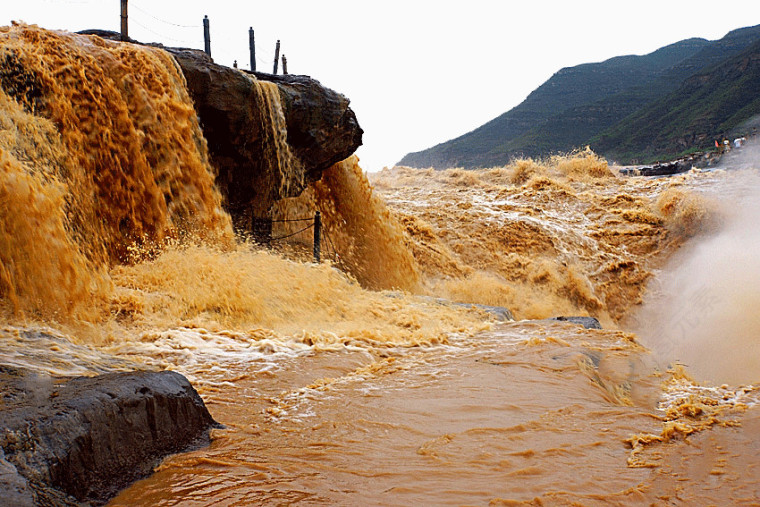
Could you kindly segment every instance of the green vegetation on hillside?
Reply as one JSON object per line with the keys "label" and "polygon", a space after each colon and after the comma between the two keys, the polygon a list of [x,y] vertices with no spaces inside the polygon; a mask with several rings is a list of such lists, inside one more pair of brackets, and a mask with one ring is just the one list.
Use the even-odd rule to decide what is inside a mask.
{"label": "green vegetation on hillside", "polygon": [[[714,82],[716,92],[699,91],[700,83],[712,81],[704,76],[716,72],[734,58],[752,53],[753,44],[760,41],[760,25],[732,31],[719,41],[688,39],[662,48],[648,55],[618,57],[602,62],[562,69],[528,96],[521,104],[471,132],[423,151],[406,155],[398,164],[416,167],[461,167],[472,168],[502,165],[517,157],[541,157],[591,144],[599,152],[621,161],[640,160],[673,155],[693,149],[695,141],[729,131],[740,122],[760,112],[750,95],[758,77],[738,75],[727,71]],[[709,108],[718,109],[720,120],[717,125],[702,126],[686,116],[712,118]],[[720,128],[718,132],[705,132],[708,127]],[[721,78],[733,81],[719,86]],[[695,81],[691,76],[703,76]],[[658,114],[663,117],[653,121]],[[696,100],[688,100],[693,94]]]}
{"label": "green vegetation on hillside", "polygon": [[710,149],[716,138],[743,133],[734,131],[740,125],[760,113],[760,40],[738,56],[689,78],[675,91],[645,106],[611,129],[590,142],[597,151],[624,163],[635,162],[647,162],[654,159],[675,158],[690,151]]}

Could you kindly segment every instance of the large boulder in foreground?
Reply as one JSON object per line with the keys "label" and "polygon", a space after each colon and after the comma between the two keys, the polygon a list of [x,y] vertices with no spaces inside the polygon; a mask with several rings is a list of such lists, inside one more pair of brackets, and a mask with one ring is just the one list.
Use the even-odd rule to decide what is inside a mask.
{"label": "large boulder in foreground", "polygon": [[[346,97],[328,88],[308,76],[253,73],[216,64],[204,52],[191,49],[164,48],[174,56],[182,69],[208,144],[212,165],[218,170],[217,183],[226,199],[228,207],[237,225],[246,229],[252,218],[268,218],[271,206],[276,200],[299,195],[308,183],[318,180],[324,170],[353,154],[362,143],[362,131]],[[274,88],[279,97],[270,96]],[[267,88],[266,82],[276,86]]]}
{"label": "large boulder in foreground", "polygon": [[184,376],[170,371],[117,373],[70,379],[56,378],[19,368],[0,365],[0,496],[19,505],[75,505],[78,501],[101,505],[132,482],[148,475],[161,459],[167,455],[208,444],[210,428],[217,426],[197,393]]}

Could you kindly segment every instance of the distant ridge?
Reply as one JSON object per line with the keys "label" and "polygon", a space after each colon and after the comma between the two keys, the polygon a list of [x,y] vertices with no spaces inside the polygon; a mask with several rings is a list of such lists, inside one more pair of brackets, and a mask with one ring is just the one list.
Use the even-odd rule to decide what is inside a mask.
{"label": "distant ridge", "polygon": [[718,137],[726,136],[731,137],[747,133],[745,123],[760,113],[760,40],[738,55],[718,65],[692,75],[675,91],[643,107],[609,130],[590,141],[594,148],[608,157],[625,162],[649,162],[655,159],[666,159],[675,158],[690,152],[709,148]]}
{"label": "distant ridge", "polygon": [[[560,70],[533,92],[518,106],[468,133],[423,151],[407,154],[398,164],[414,167],[434,167],[440,169],[451,167],[475,168],[502,165],[517,157],[539,157],[587,145],[604,155],[616,157],[620,162],[639,160],[647,161],[662,156],[674,156],[693,150],[695,141],[709,147],[713,137],[733,130],[743,121],[760,112],[751,95],[758,82],[757,77],[744,76],[737,70],[741,64],[736,58],[753,61],[755,44],[760,41],[760,25],[732,31],[718,41],[692,38],[669,45],[643,56],[620,56],[598,63],[584,64]],[[696,121],[714,107],[720,108],[720,117],[700,124]],[[689,109],[671,120],[653,121],[656,116],[669,117],[669,110]],[[700,85],[709,82],[714,89],[710,94],[700,90]],[[735,99],[717,97],[721,94],[735,94]],[[748,62],[747,68],[754,69],[753,64]],[[702,98],[696,101],[689,99],[697,96]]]}

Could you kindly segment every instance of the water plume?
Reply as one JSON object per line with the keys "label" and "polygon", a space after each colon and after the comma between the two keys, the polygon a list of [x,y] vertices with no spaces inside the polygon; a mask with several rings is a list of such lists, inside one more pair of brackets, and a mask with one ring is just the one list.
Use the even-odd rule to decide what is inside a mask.
{"label": "water plume", "polygon": [[662,219],[666,227],[677,235],[687,238],[701,233],[705,233],[717,226],[717,208],[716,203],[700,194],[673,187],[667,189],[660,194],[655,203],[655,210]]}
{"label": "water plume", "polygon": [[557,171],[566,177],[571,180],[588,181],[609,178],[614,176],[608,165],[607,161],[586,147],[586,149],[566,155],[556,155],[551,158],[552,165],[555,166]]}
{"label": "water plume", "polygon": [[[699,236],[673,257],[664,270],[650,285],[646,303],[636,317],[635,327],[643,342],[657,352],[664,361],[681,361],[701,381],[736,383],[760,382],[760,315],[757,311],[760,301],[760,231],[756,219],[760,212],[760,178],[755,170],[728,173],[729,185],[719,197],[723,224],[715,234]],[[695,225],[703,221],[691,219],[703,216],[704,210],[688,212],[685,221],[679,220],[681,229],[693,233]],[[751,152],[744,152],[743,159],[748,162]],[[754,167],[760,167],[760,158],[755,158]]]}

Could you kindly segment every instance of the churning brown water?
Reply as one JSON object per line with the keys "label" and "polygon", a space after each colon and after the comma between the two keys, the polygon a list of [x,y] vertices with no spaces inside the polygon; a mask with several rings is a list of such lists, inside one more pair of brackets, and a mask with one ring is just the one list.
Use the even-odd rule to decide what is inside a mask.
{"label": "churning brown water", "polygon": [[[622,178],[590,151],[482,171],[390,169],[375,176],[372,187],[354,158],[335,165],[300,197],[278,203],[277,217],[302,217],[320,209],[325,219],[327,264],[308,262],[309,234],[296,235],[275,254],[235,240],[214,185],[206,147],[178,68],[164,52],[21,25],[0,29],[0,56],[6,64],[0,89],[0,294],[1,300],[0,361],[67,375],[136,368],[170,368],[189,376],[224,429],[214,431],[211,447],[166,459],[153,475],[122,492],[111,505],[459,505],[756,504],[760,498],[757,400],[760,369],[735,357],[719,368],[707,369],[696,361],[755,346],[754,283],[753,243],[735,239],[756,226],[723,208],[722,199],[752,203],[746,172],[693,172],[668,179]],[[447,301],[508,306],[517,321],[497,324],[476,309],[450,305]],[[606,331],[538,319],[567,314],[597,316]],[[726,234],[733,242],[734,262],[724,260]],[[296,231],[287,223],[277,225],[276,237]],[[268,101],[274,110],[261,118],[278,118],[277,100]]]}

